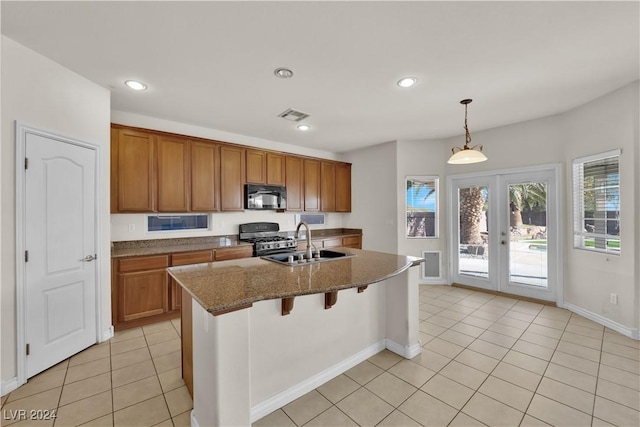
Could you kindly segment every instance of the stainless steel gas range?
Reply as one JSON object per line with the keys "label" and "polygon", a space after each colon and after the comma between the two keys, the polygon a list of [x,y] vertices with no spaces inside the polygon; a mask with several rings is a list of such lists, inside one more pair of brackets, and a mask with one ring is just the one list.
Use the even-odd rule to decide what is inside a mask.
{"label": "stainless steel gas range", "polygon": [[239,224],[239,239],[253,244],[253,256],[261,256],[279,253],[295,252],[297,249],[297,243],[295,239],[291,237],[283,236],[279,235],[279,224],[268,222],[254,222],[254,223]]}

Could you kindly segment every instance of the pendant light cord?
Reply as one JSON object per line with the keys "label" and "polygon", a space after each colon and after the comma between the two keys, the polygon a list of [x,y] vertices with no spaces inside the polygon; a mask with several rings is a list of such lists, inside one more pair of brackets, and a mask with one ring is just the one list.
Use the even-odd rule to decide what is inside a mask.
{"label": "pendant light cord", "polygon": [[470,134],[468,130],[467,119],[467,111],[468,103],[465,103],[465,119],[464,123],[465,135],[465,144],[464,149],[468,149],[469,148],[469,144],[471,141],[471,139]]}

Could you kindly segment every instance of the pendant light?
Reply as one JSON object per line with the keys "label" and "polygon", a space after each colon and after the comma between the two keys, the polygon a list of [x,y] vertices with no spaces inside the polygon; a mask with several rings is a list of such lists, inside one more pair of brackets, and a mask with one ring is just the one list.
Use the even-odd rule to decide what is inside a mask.
{"label": "pendant light", "polygon": [[472,147],[468,147],[471,139],[467,124],[467,105],[472,102],[472,99],[465,99],[460,101],[461,104],[465,105],[465,119],[464,123],[465,135],[465,143],[462,148],[458,147],[452,148],[452,154],[447,163],[452,164],[467,164],[483,162],[487,160],[487,158],[482,152],[483,146],[479,144]]}

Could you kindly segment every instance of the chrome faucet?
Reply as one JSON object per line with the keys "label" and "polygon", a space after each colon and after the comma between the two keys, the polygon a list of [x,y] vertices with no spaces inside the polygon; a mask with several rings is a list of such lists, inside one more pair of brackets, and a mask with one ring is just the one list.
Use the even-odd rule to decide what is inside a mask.
{"label": "chrome faucet", "polygon": [[299,233],[300,227],[304,225],[304,226],[306,230],[306,243],[307,241],[306,250],[306,260],[311,261],[313,256],[311,246],[312,248],[311,239],[311,233],[307,222],[303,221],[301,221],[297,226],[294,236],[295,240],[299,238]]}

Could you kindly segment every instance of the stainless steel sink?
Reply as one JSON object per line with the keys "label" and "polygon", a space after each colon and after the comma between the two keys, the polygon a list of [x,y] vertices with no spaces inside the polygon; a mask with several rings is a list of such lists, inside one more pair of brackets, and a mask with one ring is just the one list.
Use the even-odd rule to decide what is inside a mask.
{"label": "stainless steel sink", "polygon": [[[352,254],[329,250],[320,250],[319,257],[315,256],[310,260],[307,259],[305,252],[283,253],[264,256],[260,257],[263,259],[289,266],[298,265],[304,265],[348,258],[356,256],[356,254]],[[289,256],[293,256],[293,262],[289,263]],[[299,260],[301,256],[303,260]]]}

